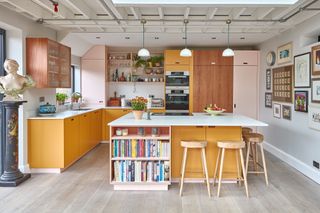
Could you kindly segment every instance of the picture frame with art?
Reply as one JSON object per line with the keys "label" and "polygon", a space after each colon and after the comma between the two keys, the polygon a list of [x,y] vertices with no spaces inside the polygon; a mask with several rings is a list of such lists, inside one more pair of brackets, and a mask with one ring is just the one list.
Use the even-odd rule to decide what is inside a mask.
{"label": "picture frame with art", "polygon": [[312,104],[311,103],[309,107],[308,120],[309,128],[320,131],[320,106],[318,105]]}
{"label": "picture frame with art", "polygon": [[268,108],[272,108],[272,93],[268,92],[266,92],[265,95],[265,107]]}
{"label": "picture frame with art", "polygon": [[281,117],[281,104],[275,103],[273,103],[273,116],[276,118],[280,119]]}
{"label": "picture frame with art", "polygon": [[277,50],[277,64],[279,65],[288,63],[292,62],[292,42],[288,42],[290,43],[287,43],[278,47]]}
{"label": "picture frame with art", "polygon": [[311,102],[316,103],[320,103],[320,78],[314,78],[316,79],[312,79],[312,84],[311,91],[312,93],[311,98]]}
{"label": "picture frame with art", "polygon": [[272,80],[271,81],[272,78],[271,73],[271,69],[267,69],[266,72],[266,90],[271,90],[271,86]]}
{"label": "picture frame with art", "polygon": [[294,110],[300,112],[308,112],[308,91],[295,91],[294,94]]}
{"label": "picture frame with art", "polygon": [[291,110],[291,106],[287,105],[282,105],[282,118],[287,120],[291,120],[291,114],[292,116]]}
{"label": "picture frame with art", "polygon": [[311,85],[311,54],[310,52],[294,56],[294,87],[297,88],[309,88]]}
{"label": "picture frame with art", "polygon": [[312,75],[320,75],[320,45],[312,47]]}

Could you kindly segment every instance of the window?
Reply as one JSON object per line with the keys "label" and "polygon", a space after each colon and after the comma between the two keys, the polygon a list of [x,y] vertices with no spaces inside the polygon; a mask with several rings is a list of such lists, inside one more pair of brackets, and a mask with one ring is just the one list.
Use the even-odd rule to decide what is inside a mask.
{"label": "window", "polygon": [[[0,176],[3,172],[4,154],[4,146],[3,142],[5,138],[5,130],[4,115],[4,111],[2,105],[0,107],[0,148]],[[0,28],[0,76],[4,76],[5,75],[5,71],[3,67],[3,64],[6,56],[5,52],[5,30],[4,30]],[[0,100],[4,99],[3,98],[3,96],[1,93],[0,95]]]}

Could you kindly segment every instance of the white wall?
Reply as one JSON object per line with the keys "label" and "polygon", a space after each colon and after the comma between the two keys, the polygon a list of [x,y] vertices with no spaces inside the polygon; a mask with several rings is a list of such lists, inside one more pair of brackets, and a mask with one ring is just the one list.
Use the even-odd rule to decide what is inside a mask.
{"label": "white wall", "polygon": [[[269,151],[274,153],[305,174],[320,183],[320,172],[312,166],[313,160],[320,161],[320,131],[313,130],[308,127],[308,114],[301,112],[295,112],[293,104],[282,103],[280,104],[291,105],[292,107],[292,120],[290,121],[282,119],[273,118],[273,112],[271,108],[264,108],[264,102],[265,92],[271,92],[266,90],[265,76],[267,67],[266,62],[266,54],[271,50],[276,51],[278,46],[285,44],[292,41],[293,43],[293,56],[296,55],[311,51],[311,43],[315,42],[317,37],[316,35],[320,35],[320,24],[319,26],[320,14],[311,19],[261,44],[259,48],[261,51],[261,66],[260,79],[260,107],[259,111],[260,115],[260,120],[264,121],[270,125],[269,127],[259,129],[265,135],[265,140],[269,143],[267,147]],[[310,104],[311,89],[305,89],[309,91],[309,102]]]}
{"label": "white wall", "polygon": [[[16,59],[20,65],[19,72],[21,74],[26,74],[25,58],[25,37],[47,37],[54,40],[56,39],[56,31],[45,27],[27,18],[4,7],[0,6],[0,27],[7,31],[6,37],[7,36],[6,40],[7,58]],[[23,98],[29,102],[22,106],[19,111],[19,166],[24,172],[28,171],[27,152],[27,117],[35,115],[39,104],[39,97],[44,96],[47,102],[55,103],[55,89],[31,89],[25,93]]]}

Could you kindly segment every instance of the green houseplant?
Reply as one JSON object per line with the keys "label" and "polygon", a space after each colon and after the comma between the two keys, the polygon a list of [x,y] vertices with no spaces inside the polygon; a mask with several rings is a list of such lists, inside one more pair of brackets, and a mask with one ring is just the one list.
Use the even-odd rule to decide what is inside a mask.
{"label": "green houseplant", "polygon": [[68,95],[64,93],[56,93],[56,101],[57,101],[59,105],[63,105],[65,102],[65,101],[68,97]]}
{"label": "green houseplant", "polygon": [[80,98],[82,98],[81,94],[78,92],[74,92],[71,96],[71,100],[73,103],[77,103],[78,102]]}
{"label": "green houseplant", "polygon": [[142,97],[137,97],[133,99],[131,99],[131,108],[132,106],[134,116],[136,120],[141,120],[143,115],[143,113],[146,107],[147,101],[148,100]]}

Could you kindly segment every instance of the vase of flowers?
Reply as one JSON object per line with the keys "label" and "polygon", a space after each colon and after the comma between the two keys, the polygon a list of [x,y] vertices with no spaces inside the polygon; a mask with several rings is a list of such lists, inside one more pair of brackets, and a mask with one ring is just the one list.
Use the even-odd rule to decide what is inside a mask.
{"label": "vase of flowers", "polygon": [[134,116],[136,120],[141,120],[143,115],[143,113],[146,107],[147,101],[148,100],[142,97],[137,97],[131,100],[131,108],[132,106]]}

